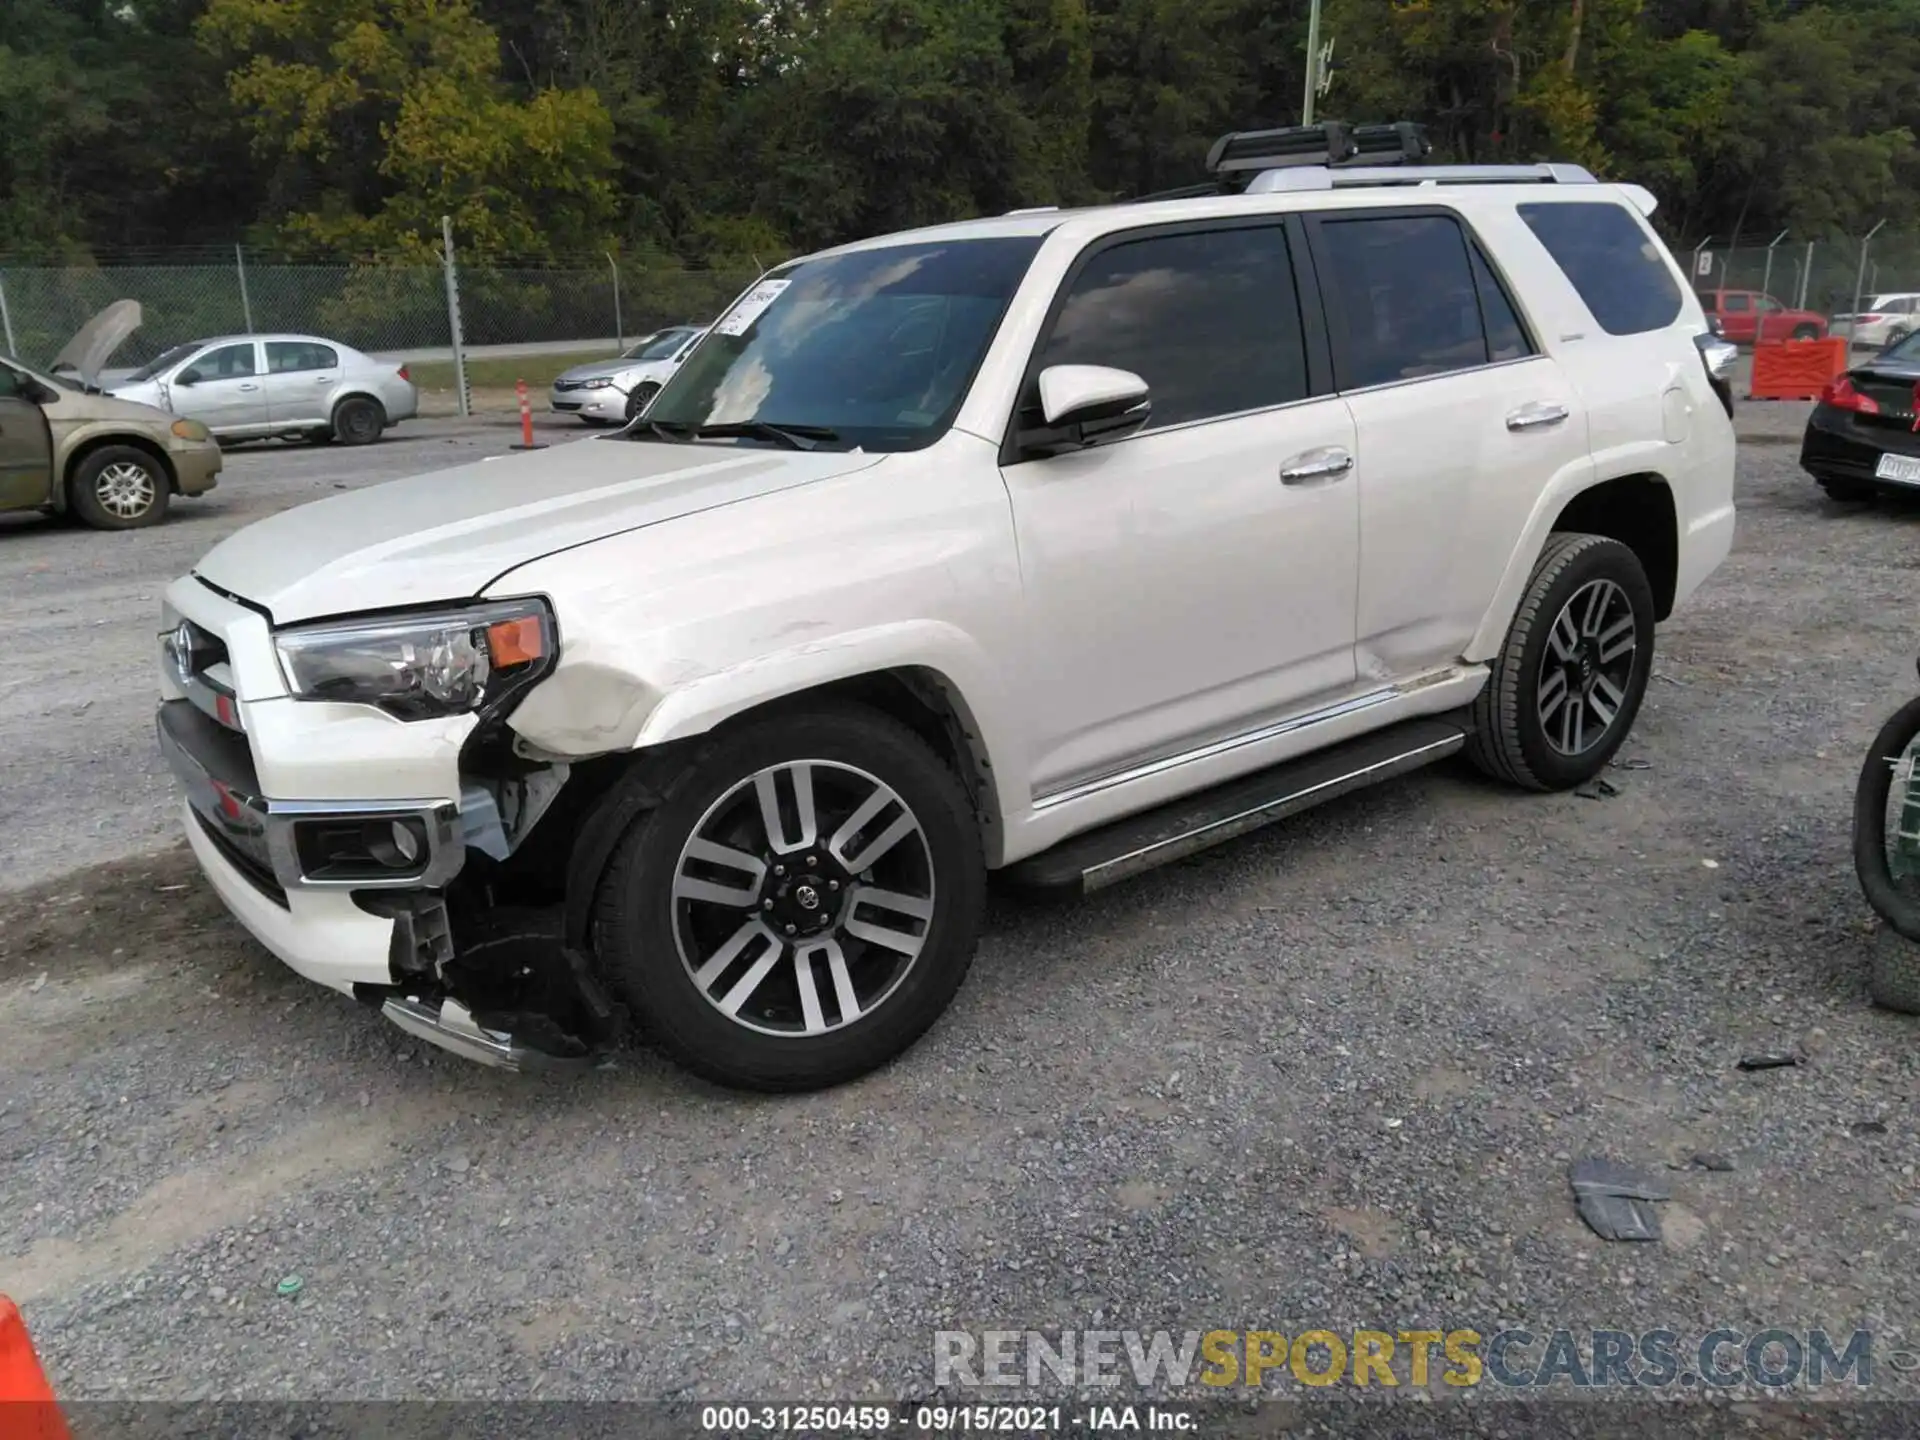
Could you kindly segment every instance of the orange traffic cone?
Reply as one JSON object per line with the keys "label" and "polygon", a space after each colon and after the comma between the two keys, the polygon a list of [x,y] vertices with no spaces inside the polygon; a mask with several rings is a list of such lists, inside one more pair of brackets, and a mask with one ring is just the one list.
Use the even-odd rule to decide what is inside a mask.
{"label": "orange traffic cone", "polygon": [[32,1345],[19,1310],[11,1300],[0,1295],[0,1440],[70,1440],[70,1435]]}

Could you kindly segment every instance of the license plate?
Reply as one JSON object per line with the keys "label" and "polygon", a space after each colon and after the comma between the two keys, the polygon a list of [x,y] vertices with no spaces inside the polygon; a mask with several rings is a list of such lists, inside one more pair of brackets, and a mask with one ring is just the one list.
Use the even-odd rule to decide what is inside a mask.
{"label": "license plate", "polygon": [[1878,461],[1875,472],[1876,478],[1904,484],[1920,485],[1920,459],[1884,453]]}

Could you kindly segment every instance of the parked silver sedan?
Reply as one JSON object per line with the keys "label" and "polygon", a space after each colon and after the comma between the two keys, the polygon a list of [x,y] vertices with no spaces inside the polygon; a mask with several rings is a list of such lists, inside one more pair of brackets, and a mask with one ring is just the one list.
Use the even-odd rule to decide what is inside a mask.
{"label": "parked silver sedan", "polygon": [[198,420],[220,439],[283,437],[361,445],[377,440],[386,427],[418,414],[418,393],[405,367],[378,361],[337,341],[299,334],[217,336],[174,347],[112,386],[111,394]]}
{"label": "parked silver sedan", "polygon": [[705,326],[679,325],[662,329],[642,337],[619,356],[573,367],[554,379],[548,401],[555,412],[575,415],[590,426],[627,422],[642,412],[706,332]]}

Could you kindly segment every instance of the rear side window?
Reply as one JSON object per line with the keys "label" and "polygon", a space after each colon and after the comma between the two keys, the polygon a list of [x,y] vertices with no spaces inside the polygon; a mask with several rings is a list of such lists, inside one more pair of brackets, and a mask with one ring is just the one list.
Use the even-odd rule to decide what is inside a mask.
{"label": "rear side window", "polygon": [[1095,253],[1073,281],[1064,304],[1037,358],[1038,368],[1059,364],[1102,365],[1135,372],[1149,383],[1152,429],[1279,405],[1306,397],[1308,384],[1299,305],[1284,229],[1278,225],[1201,231],[1126,241]]}
{"label": "rear side window", "polygon": [[1741,294],[1728,294],[1723,297],[1722,308],[1729,313],[1745,313],[1751,309],[1748,296]]}
{"label": "rear side window", "polygon": [[338,356],[330,347],[310,342],[270,342],[266,346],[269,373],[278,373],[331,369],[338,365]]}
{"label": "rear side window", "polygon": [[[1357,389],[1456,371],[1527,353],[1526,340],[1509,302],[1455,219],[1443,215],[1394,216],[1320,221],[1322,273],[1330,287],[1340,388]],[[1490,345],[1490,333],[1498,331],[1498,345]]]}
{"label": "rear side window", "polygon": [[1602,329],[1613,335],[1632,335],[1665,328],[1679,316],[1683,304],[1681,291],[1654,240],[1624,208],[1614,202],[1586,202],[1519,205],[1517,211],[1569,279]]}

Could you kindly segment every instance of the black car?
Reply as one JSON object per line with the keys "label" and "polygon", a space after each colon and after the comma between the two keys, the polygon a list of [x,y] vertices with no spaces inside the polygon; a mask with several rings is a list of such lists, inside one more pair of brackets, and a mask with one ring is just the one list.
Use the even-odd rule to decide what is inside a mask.
{"label": "black car", "polygon": [[1800,463],[1835,499],[1864,499],[1881,490],[1907,491],[1920,498],[1920,333],[1916,332],[1828,384],[1806,427]]}

